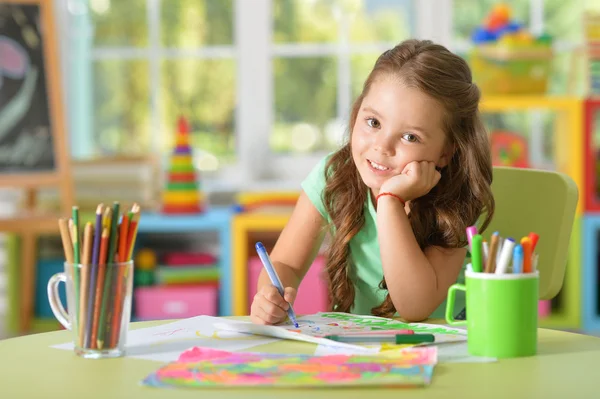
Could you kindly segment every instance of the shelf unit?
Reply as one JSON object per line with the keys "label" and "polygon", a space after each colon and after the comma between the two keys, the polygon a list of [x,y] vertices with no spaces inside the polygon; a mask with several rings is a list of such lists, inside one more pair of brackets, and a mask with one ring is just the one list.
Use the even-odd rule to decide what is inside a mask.
{"label": "shelf unit", "polygon": [[142,214],[138,228],[138,234],[149,233],[186,233],[210,231],[216,231],[218,234],[220,251],[219,252],[219,265],[220,271],[219,282],[219,315],[224,316],[232,315],[233,311],[232,302],[232,286],[231,263],[232,246],[231,243],[231,221],[234,214],[233,208],[211,208],[200,214],[178,215],[155,213],[146,213]]}

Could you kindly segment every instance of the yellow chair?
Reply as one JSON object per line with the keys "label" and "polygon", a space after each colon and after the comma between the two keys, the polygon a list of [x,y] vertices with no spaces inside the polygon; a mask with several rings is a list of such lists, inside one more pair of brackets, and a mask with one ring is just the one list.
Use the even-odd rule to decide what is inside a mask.
{"label": "yellow chair", "polygon": [[537,267],[540,273],[539,299],[550,299],[557,295],[563,283],[569,245],[578,199],[578,189],[574,181],[568,176],[562,173],[547,171],[506,167],[494,167],[492,189],[496,203],[495,215],[483,235],[488,241],[493,231],[498,231],[502,237],[513,237],[517,241],[531,232],[537,233],[540,237],[536,248],[539,258]]}

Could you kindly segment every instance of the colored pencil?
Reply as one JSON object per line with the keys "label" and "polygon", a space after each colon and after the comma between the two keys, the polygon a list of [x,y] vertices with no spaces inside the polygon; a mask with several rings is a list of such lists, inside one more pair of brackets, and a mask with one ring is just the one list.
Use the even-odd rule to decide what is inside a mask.
{"label": "colored pencil", "polygon": [[324,338],[339,342],[353,343],[384,342],[391,342],[397,344],[415,344],[435,342],[435,336],[432,334],[399,334],[393,335],[385,334],[383,335],[362,335],[364,336],[356,335],[325,335]]}
{"label": "colored pencil", "polygon": [[102,303],[99,324],[97,342],[98,340],[98,347],[102,350],[109,323],[106,322],[111,320],[112,312],[109,305],[110,301],[110,294],[112,282],[112,270],[114,266],[115,258],[115,253],[117,245],[117,231],[120,205],[116,200],[113,204],[111,226],[110,231],[108,252],[106,262],[107,262],[103,292]]}
{"label": "colored pencil", "polygon": [[[101,309],[102,297],[106,268],[105,264],[108,246],[108,238],[109,234],[108,229],[105,225],[102,230],[101,240],[99,253],[98,266],[98,275],[95,298],[92,330],[91,343],[92,349],[101,348],[97,341],[98,334],[100,313]],[[110,211],[110,207],[106,210]]]}
{"label": "colored pencil", "polygon": [[72,265],[74,262],[74,258],[73,247],[67,220],[61,217],[58,222],[62,242],[65,255],[65,258],[68,263]]}
{"label": "colored pencil", "polygon": [[96,216],[94,230],[94,235],[92,252],[91,269],[88,292],[89,292],[86,326],[86,347],[95,347],[95,344],[92,340],[92,331],[94,312],[94,301],[96,294],[96,288],[98,272],[98,265],[102,228],[103,204],[99,204],[96,210]]}
{"label": "colored pencil", "polygon": [[133,204],[130,220],[130,224],[128,232],[128,245],[127,243],[128,251],[126,261],[130,261],[132,258],[136,240],[139,221],[140,215],[140,208],[138,204]]}
{"label": "colored pencil", "polygon": [[118,262],[125,262],[126,260],[128,250],[127,247],[128,236],[129,222],[129,216],[124,214],[121,221],[119,228],[119,233],[118,256]]}
{"label": "colored pencil", "polygon": [[[109,322],[111,326],[110,330],[109,345],[112,348],[116,346],[118,339],[118,335],[120,332],[120,320],[122,312],[123,288],[123,281],[127,276],[123,275],[122,266],[119,266],[115,271],[115,291],[111,299],[114,304],[110,307],[113,311],[112,318]],[[118,259],[119,263],[125,262],[128,251],[127,246],[129,223],[129,216],[124,214],[120,223],[119,236],[119,242]]]}
{"label": "colored pencil", "polygon": [[85,226],[84,233],[83,247],[81,267],[81,287],[79,301],[80,314],[79,333],[79,344],[81,348],[86,348],[86,330],[87,312],[88,308],[87,305],[89,294],[89,274],[91,258],[92,237],[93,231],[92,224],[88,222]]}
{"label": "colored pencil", "polygon": [[[74,274],[73,282],[75,298],[79,298],[79,289],[80,285],[79,276],[79,270],[78,266],[80,263],[80,251],[79,228],[79,210],[77,206],[72,206],[72,215],[73,225],[72,236],[74,251],[74,259],[73,276]],[[79,304],[77,300],[75,300],[75,315],[76,315],[75,319],[78,325],[79,324],[80,318],[79,308]]]}

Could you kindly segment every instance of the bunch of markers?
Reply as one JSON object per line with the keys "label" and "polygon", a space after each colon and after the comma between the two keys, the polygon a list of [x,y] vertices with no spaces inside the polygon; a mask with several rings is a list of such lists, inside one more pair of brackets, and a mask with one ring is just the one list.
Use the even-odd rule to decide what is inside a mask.
{"label": "bunch of markers", "polygon": [[73,301],[69,300],[69,306],[73,305],[75,309],[69,309],[74,331],[78,332],[78,347],[86,349],[114,349],[118,344],[122,322],[124,307],[128,300],[128,285],[132,272],[131,266],[124,263],[131,261],[133,250],[135,244],[140,216],[140,207],[135,203],[129,212],[120,213],[118,201],[111,207],[101,204],[96,208],[95,223],[87,222],[81,230],[79,210],[77,206],[73,206],[71,219],[59,218],[59,225],[66,261],[70,265],[66,270],[72,282],[72,293]]}
{"label": "bunch of markers", "polygon": [[502,238],[497,231],[493,233],[488,244],[478,232],[476,226],[471,226],[466,229],[467,237],[471,254],[471,267],[473,272],[493,273],[497,274],[514,273],[534,273],[537,269],[538,255],[535,250],[539,237],[536,233],[531,233],[527,236],[521,238],[518,243],[513,237]]}

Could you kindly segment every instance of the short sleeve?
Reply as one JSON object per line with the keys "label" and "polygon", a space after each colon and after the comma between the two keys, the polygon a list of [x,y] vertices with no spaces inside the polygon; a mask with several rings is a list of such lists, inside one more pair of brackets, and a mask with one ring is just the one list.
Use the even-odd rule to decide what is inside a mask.
{"label": "short sleeve", "polygon": [[300,185],[314,206],[325,219],[329,219],[324,205],[323,196],[326,183],[325,173],[325,169],[329,156],[327,156],[320,160],[318,164],[314,167],[305,179]]}

